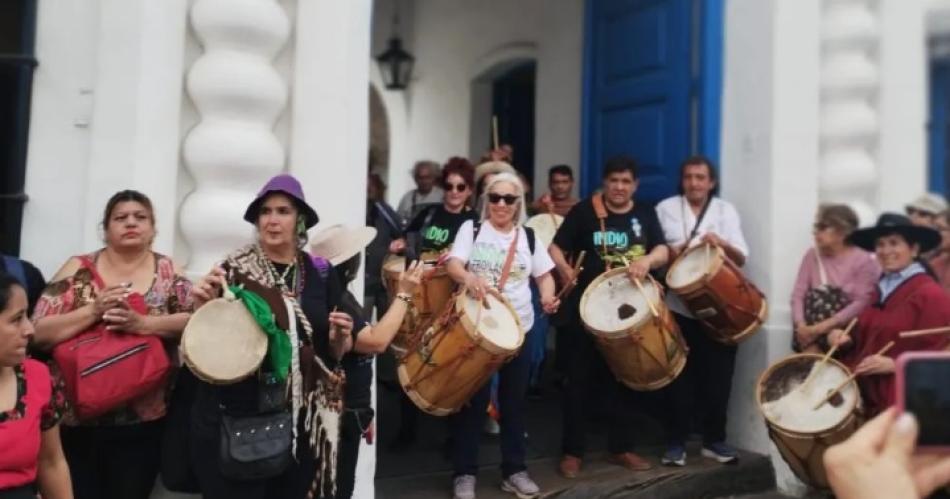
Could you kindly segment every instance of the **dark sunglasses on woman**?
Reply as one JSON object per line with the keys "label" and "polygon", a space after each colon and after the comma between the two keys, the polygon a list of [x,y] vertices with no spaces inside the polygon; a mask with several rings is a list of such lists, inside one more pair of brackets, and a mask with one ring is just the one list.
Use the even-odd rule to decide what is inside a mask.
{"label": "dark sunglasses on woman", "polygon": [[468,188],[467,184],[463,183],[456,184],[452,183],[447,183],[443,185],[445,190],[450,192],[454,190],[458,192],[464,192]]}
{"label": "dark sunglasses on woman", "polygon": [[519,199],[519,197],[514,195],[504,195],[493,193],[488,193],[488,200],[490,204],[497,204],[501,201],[504,201],[505,204],[510,206],[516,203]]}

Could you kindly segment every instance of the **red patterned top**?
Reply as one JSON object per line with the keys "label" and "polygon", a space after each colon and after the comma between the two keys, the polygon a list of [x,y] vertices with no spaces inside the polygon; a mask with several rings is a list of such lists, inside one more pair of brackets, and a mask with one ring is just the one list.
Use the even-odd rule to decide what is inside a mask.
{"label": "red patterned top", "polygon": [[43,363],[28,358],[21,364],[14,367],[16,379],[16,406],[8,411],[0,413],[0,489],[19,487],[34,482],[36,478],[38,458],[41,444],[41,433],[59,424],[65,402],[60,387],[53,386],[49,370]]}
{"label": "red patterned top", "polygon": [[[155,253],[155,272],[153,282],[144,296],[149,315],[164,315],[193,311],[193,306],[190,294],[192,284],[186,277],[177,273],[173,261],[164,255]],[[73,275],[48,284],[36,306],[33,317],[34,321],[46,316],[69,313],[94,301],[99,290],[89,269],[82,265]],[[83,420],[82,425],[122,425],[155,420],[165,416],[168,390],[167,384],[125,406],[93,420]],[[67,410],[63,421],[69,425],[80,424],[71,410]],[[170,342],[165,343],[170,356],[175,359],[175,345]],[[52,361],[49,366],[55,379],[60,377],[56,364]],[[85,256],[95,262],[101,250]]]}

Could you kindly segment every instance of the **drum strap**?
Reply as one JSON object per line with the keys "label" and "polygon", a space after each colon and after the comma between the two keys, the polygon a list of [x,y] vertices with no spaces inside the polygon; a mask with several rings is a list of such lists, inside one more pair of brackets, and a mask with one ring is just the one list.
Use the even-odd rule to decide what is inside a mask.
{"label": "drum strap", "polygon": [[605,221],[608,215],[603,199],[603,193],[595,193],[591,199],[595,214],[598,219],[601,233],[602,249],[602,258],[606,258],[607,254],[607,239]]}
{"label": "drum strap", "polygon": [[515,227],[515,233],[508,250],[498,283],[497,289],[502,292],[510,274],[511,269],[517,248],[517,245],[520,233],[520,227]]}

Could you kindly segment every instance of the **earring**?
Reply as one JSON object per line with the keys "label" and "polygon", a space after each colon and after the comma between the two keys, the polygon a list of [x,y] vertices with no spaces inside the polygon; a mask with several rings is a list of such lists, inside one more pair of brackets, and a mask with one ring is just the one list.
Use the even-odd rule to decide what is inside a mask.
{"label": "earring", "polygon": [[297,220],[296,231],[298,235],[302,235],[306,233],[306,225],[303,216],[298,216]]}

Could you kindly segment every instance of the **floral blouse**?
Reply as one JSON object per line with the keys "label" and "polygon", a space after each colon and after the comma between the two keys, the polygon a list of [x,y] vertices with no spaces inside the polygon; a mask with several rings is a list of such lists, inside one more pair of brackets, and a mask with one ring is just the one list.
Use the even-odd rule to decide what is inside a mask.
{"label": "floral blouse", "polygon": [[65,401],[61,384],[54,384],[45,365],[37,361],[29,359],[13,368],[16,381],[16,402],[13,408],[0,414],[0,490],[22,486],[33,482],[36,477],[38,457],[41,446],[41,433],[56,426],[62,417]]}
{"label": "floral blouse", "polygon": [[[166,315],[192,311],[191,290],[192,284],[186,277],[177,273],[173,262],[169,257],[155,253],[155,270],[153,282],[144,296],[149,315]],[[73,275],[48,284],[36,306],[33,319],[35,321],[47,316],[69,313],[94,301],[99,291],[92,273],[87,267],[81,266]],[[165,415],[169,388],[167,384],[123,407],[95,419],[82,421],[82,425],[122,425],[157,420]],[[68,406],[63,422],[69,425],[80,424]],[[55,379],[62,379],[55,362],[50,361],[50,369]],[[173,359],[176,354],[174,343],[166,341],[166,348]],[[94,263],[97,259],[101,250],[84,256]]]}

